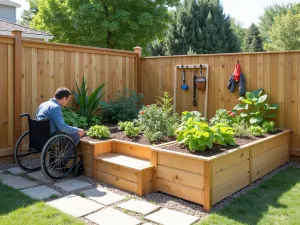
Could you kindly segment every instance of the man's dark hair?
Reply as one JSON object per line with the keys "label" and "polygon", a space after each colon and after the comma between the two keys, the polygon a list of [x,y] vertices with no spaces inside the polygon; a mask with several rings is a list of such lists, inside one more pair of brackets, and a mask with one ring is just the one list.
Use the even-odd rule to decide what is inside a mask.
{"label": "man's dark hair", "polygon": [[59,100],[65,97],[67,98],[72,94],[70,90],[68,88],[64,87],[61,87],[57,89],[55,93],[55,98]]}

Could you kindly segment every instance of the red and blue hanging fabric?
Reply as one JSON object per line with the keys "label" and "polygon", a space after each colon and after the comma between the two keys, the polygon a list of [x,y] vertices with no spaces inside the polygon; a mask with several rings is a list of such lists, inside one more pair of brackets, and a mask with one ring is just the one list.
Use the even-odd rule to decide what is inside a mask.
{"label": "red and blue hanging fabric", "polygon": [[239,82],[241,73],[241,68],[239,63],[237,63],[234,70],[234,74],[233,72],[235,82]]}
{"label": "red and blue hanging fabric", "polygon": [[238,61],[234,69],[234,72],[230,77],[228,81],[228,85],[227,86],[228,90],[232,93],[234,92],[237,84],[238,84],[239,88],[239,95],[242,96],[246,93],[246,86],[245,82],[246,82],[244,75],[241,72],[241,67],[239,63]]}

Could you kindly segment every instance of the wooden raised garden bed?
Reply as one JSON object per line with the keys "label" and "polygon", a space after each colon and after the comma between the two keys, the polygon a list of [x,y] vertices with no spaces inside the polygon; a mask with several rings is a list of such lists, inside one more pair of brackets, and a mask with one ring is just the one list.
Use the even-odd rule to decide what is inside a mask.
{"label": "wooden raised garden bed", "polygon": [[289,150],[290,130],[285,130],[277,134],[272,135],[244,145],[213,156],[207,157],[177,152],[165,149],[174,144],[174,143],[164,147],[165,148],[157,147],[152,148],[152,155],[151,162],[154,167],[154,171],[152,179],[152,187],[153,191],[160,191],[172,195],[203,205],[206,211],[210,211],[213,205],[237,191],[243,188],[262,176],[275,169],[289,160]]}

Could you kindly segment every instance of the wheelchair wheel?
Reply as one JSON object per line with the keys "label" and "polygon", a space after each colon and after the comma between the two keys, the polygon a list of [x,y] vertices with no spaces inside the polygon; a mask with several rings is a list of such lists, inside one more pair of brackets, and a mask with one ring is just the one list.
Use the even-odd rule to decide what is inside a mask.
{"label": "wheelchair wheel", "polygon": [[14,159],[18,166],[23,170],[29,172],[40,170],[41,165],[40,162],[40,158],[41,152],[40,150],[32,149],[29,146],[29,131],[25,131],[18,140],[15,147],[14,152]]}
{"label": "wheelchair wheel", "polygon": [[43,148],[41,156],[41,167],[45,175],[49,178],[55,180],[65,178],[73,169],[76,163],[77,157],[77,150],[75,145],[73,141],[69,136],[63,134],[59,134],[50,138],[46,143]]}
{"label": "wheelchair wheel", "polygon": [[76,176],[81,176],[82,175],[84,171],[84,167],[82,162],[81,160],[78,164],[77,162],[75,173]]}

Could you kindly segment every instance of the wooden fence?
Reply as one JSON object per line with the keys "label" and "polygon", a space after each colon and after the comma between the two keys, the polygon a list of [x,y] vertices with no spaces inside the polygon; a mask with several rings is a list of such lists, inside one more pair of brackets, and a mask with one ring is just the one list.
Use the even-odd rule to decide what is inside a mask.
{"label": "wooden fence", "polygon": [[[167,91],[173,96],[174,88],[174,82],[175,66],[185,64],[208,64],[209,68],[208,93],[208,118],[214,116],[216,110],[220,108],[231,109],[236,105],[239,97],[238,92],[238,85],[234,93],[230,93],[227,88],[228,79],[233,72],[238,60],[246,79],[246,88],[249,91],[259,88],[264,88],[271,103],[279,103],[280,107],[276,119],[276,126],[283,128],[288,128],[292,130],[291,141],[292,155],[300,155],[300,137],[300,97],[300,91],[298,91],[300,84],[300,78],[299,74],[300,70],[300,52],[281,52],[279,53],[252,53],[204,55],[186,56],[156,57],[141,58],[141,90],[144,95],[144,103],[149,104],[155,101],[156,96],[160,96],[162,92]],[[204,109],[204,91],[197,91],[197,106],[193,107],[192,103],[193,95],[193,69],[186,69],[186,81],[189,87],[187,91],[181,90],[180,85],[182,84],[181,73],[182,69],[178,69],[178,79],[176,84],[177,92],[176,99],[177,111],[180,112],[187,110],[197,110],[203,113]],[[199,77],[199,68],[196,73]]]}
{"label": "wooden fence", "polygon": [[82,78],[85,77],[89,90],[93,90],[103,82],[106,82],[106,93],[104,98],[105,102],[114,99],[118,90],[128,89],[140,91],[137,86],[139,80],[137,76],[137,71],[139,67],[140,48],[135,48],[135,52],[104,49],[81,46],[68,45],[25,40],[21,40],[21,32],[15,32],[16,37],[0,36],[0,102],[2,109],[0,112],[0,162],[7,162],[12,160],[12,147],[23,130],[27,129],[27,121],[18,117],[21,113],[27,112],[35,118],[35,113],[39,104],[53,97],[55,90],[61,86],[65,86],[74,91],[76,87],[75,82],[81,84]]}

